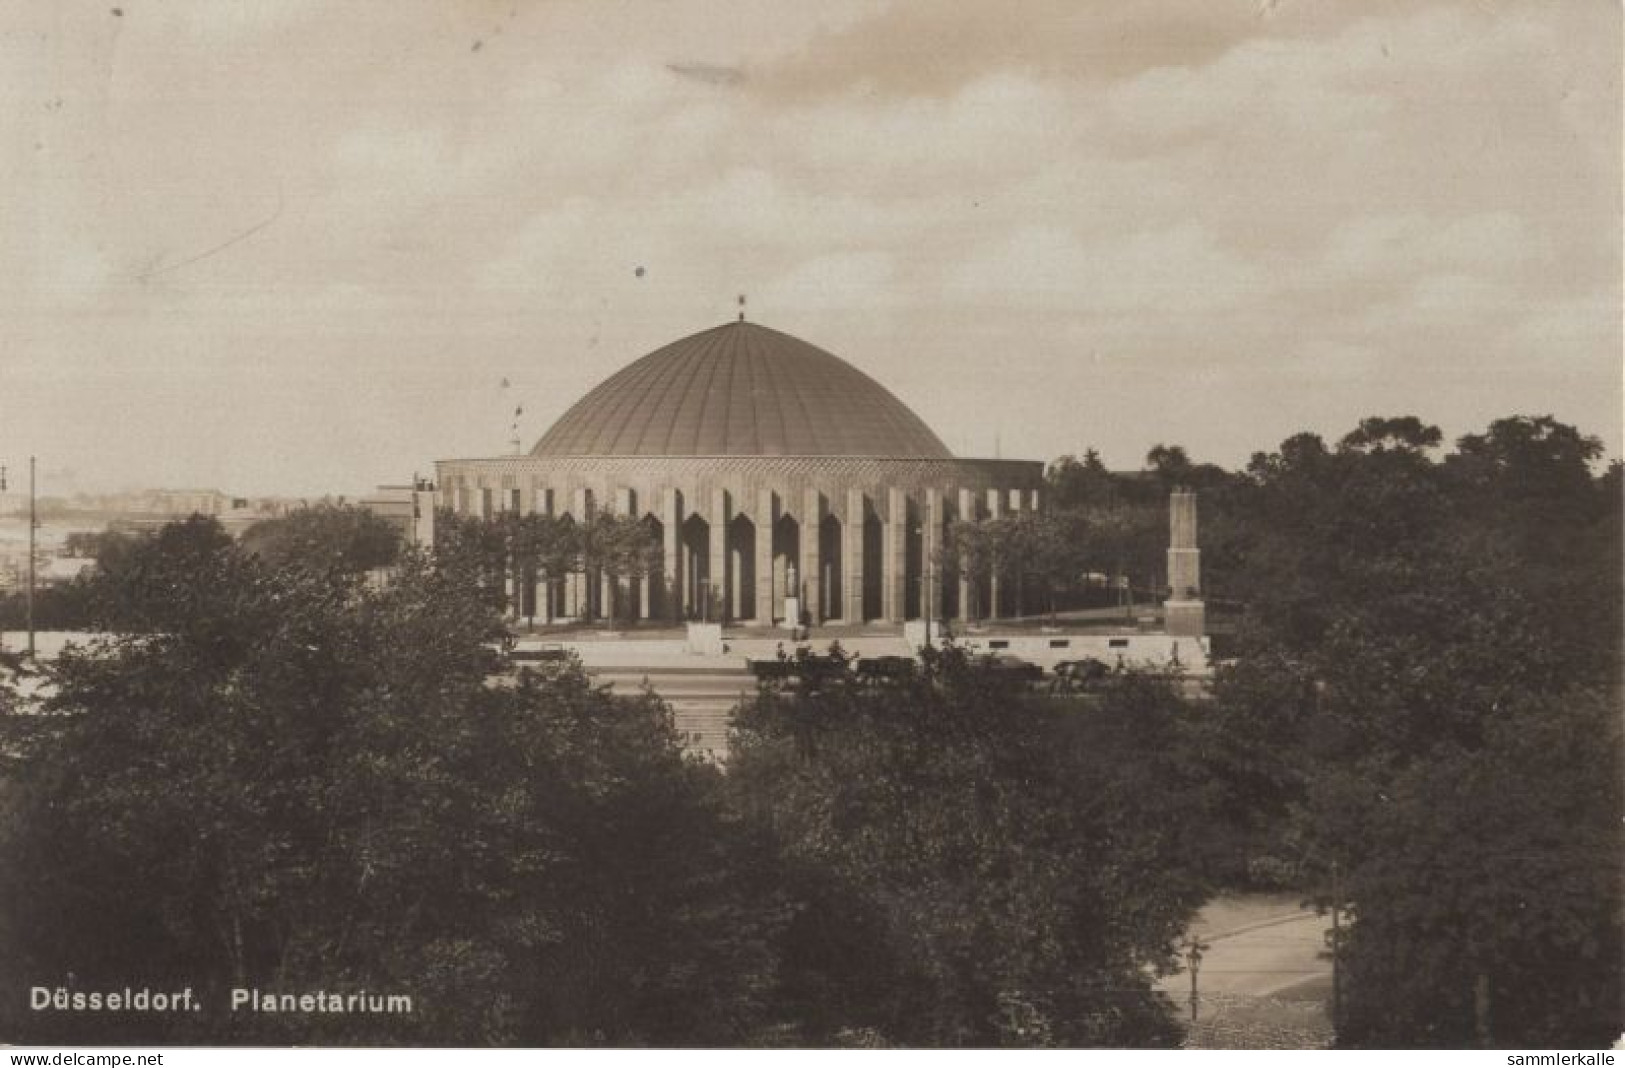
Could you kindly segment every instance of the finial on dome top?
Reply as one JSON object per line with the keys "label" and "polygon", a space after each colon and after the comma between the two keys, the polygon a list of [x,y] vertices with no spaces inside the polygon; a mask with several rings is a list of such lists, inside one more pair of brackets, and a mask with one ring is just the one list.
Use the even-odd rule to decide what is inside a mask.
{"label": "finial on dome top", "polygon": [[738,317],[739,322],[745,322],[746,294],[739,294],[737,300],[739,308]]}

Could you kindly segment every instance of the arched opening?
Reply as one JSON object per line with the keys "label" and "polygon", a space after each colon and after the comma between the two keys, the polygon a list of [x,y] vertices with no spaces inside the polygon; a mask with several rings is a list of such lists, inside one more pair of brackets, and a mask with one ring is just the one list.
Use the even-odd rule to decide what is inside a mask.
{"label": "arched opening", "polygon": [[[557,619],[578,619],[583,617],[582,593],[584,588],[584,577],[578,562],[563,574],[547,576],[547,595],[551,601],[551,617]],[[567,512],[559,517],[568,537],[574,538],[577,522],[573,515]]]}
{"label": "arched opening", "polygon": [[819,600],[824,618],[835,619],[843,618],[843,595],[844,575],[842,567],[842,533],[840,521],[833,515],[825,515],[819,526],[819,558],[821,575],[817,577],[820,595]]}
{"label": "arched opening", "polygon": [[[808,577],[800,574],[800,524],[790,515],[782,515],[773,526],[772,562],[773,574],[770,618],[762,622],[770,622],[774,619],[784,619],[789,622],[785,601],[791,597],[800,597],[805,606],[805,597],[802,592]],[[794,589],[790,586],[790,573],[793,568],[796,572]]]}
{"label": "arched opening", "polygon": [[906,515],[904,545],[904,619],[923,619],[929,597],[924,588],[927,578],[924,563],[924,518],[922,510],[915,501],[909,499],[906,503]]}
{"label": "arched opening", "polygon": [[684,579],[682,592],[682,616],[689,620],[721,620],[721,600],[713,594],[710,572],[710,525],[698,515],[692,515],[682,524],[680,552],[683,558],[681,572]]}
{"label": "arched opening", "polygon": [[885,569],[882,563],[884,550],[884,524],[867,503],[862,517],[863,573],[863,602],[858,622],[880,618],[884,612],[883,593],[884,573]]}
{"label": "arched opening", "polygon": [[756,568],[755,553],[757,533],[755,524],[745,516],[739,514],[727,526],[727,560],[728,574],[723,582],[719,583],[725,590],[726,619],[753,619],[757,616],[754,593],[756,586]]}
{"label": "arched opening", "polygon": [[664,544],[665,525],[661,520],[652,514],[645,514],[642,520],[651,546],[648,569],[635,584],[636,609],[639,619],[659,618],[671,614],[667,602],[668,578],[664,572],[663,558],[658,549]]}

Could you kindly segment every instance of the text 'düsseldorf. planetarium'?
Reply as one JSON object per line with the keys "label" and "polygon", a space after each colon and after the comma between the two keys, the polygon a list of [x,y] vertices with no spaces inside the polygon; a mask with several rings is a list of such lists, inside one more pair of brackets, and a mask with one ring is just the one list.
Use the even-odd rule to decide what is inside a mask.
{"label": "text 'd\u00fcsseldorf. planetarium'", "polygon": [[[558,420],[525,455],[437,462],[438,504],[464,515],[490,517],[506,511],[535,512],[583,521],[606,510],[642,518],[662,545],[659,569],[621,591],[642,618],[672,620],[716,616],[765,624],[784,619],[786,597],[796,597],[810,622],[962,618],[973,604],[996,616],[1007,607],[996,589],[972,591],[940,565],[944,530],[954,520],[999,517],[1038,508],[1042,462],[956,458],[924,422],[884,387],[847,362],[807,342],[752,322],[738,321],[682,338],[631,363],[589,392]],[[594,614],[602,596],[598,576],[545,576],[520,595],[528,614],[549,621]]]}

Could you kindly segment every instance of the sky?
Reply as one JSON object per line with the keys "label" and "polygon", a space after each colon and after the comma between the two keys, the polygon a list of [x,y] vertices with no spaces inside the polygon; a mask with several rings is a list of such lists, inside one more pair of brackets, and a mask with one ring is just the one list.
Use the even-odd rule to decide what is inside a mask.
{"label": "sky", "polygon": [[746,313],[848,359],[908,403],[958,455],[1043,459],[1096,447],[1111,468],[1135,469],[1158,442],[1230,467],[1304,429],[1335,440],[1368,415],[1417,414],[1453,439],[1509,414],[1554,414],[1622,451],[1620,10],[1613,0],[1506,3],[1291,0],[666,2],[662,0],[106,0],[0,1],[0,460],[15,472],[38,453],[43,494],[156,486],[214,488],[239,495],[361,493],[451,458],[507,453],[515,408],[526,448],[575,400],[622,365],[670,341]]}

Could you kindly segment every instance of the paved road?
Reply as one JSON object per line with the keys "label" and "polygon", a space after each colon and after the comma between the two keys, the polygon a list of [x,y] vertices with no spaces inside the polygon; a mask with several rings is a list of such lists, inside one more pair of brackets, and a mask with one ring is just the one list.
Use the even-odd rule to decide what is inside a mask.
{"label": "paved road", "polygon": [[[1324,956],[1324,936],[1332,921],[1299,907],[1293,897],[1264,894],[1235,894],[1210,901],[1191,925],[1191,932],[1207,945],[1197,976],[1196,1021],[1188,1022],[1187,1046],[1199,1048],[1318,1048],[1331,1043],[1331,958]],[[1187,1019],[1191,981],[1185,969],[1161,979],[1159,985],[1180,1008],[1181,1019]]]}
{"label": "paved road", "polygon": [[[1330,961],[1323,953],[1329,918],[1298,908],[1291,898],[1265,895],[1236,895],[1215,900],[1202,910],[1190,931],[1208,945],[1198,972],[1197,1020],[1191,1026],[1186,1045],[1201,1048],[1318,1048],[1332,1041],[1329,1011]],[[1180,1006],[1182,1019],[1189,1007],[1190,976],[1183,970],[1161,980],[1159,986]]]}
{"label": "paved road", "polygon": [[[1324,933],[1329,927],[1329,919],[1310,912],[1301,911],[1270,918],[1237,930],[1215,931],[1200,936],[1210,945],[1203,957],[1198,974],[1199,992],[1256,996],[1276,996],[1330,974],[1330,960],[1322,955],[1325,947]],[[1169,992],[1187,996],[1190,976],[1183,971],[1163,981],[1174,985]]]}

